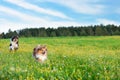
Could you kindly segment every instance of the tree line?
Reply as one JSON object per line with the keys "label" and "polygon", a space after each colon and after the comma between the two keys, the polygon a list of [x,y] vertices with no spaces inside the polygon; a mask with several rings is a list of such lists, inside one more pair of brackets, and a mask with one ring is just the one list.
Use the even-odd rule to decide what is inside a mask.
{"label": "tree line", "polygon": [[109,36],[116,35],[120,35],[120,26],[112,25],[103,25],[101,24],[99,25],[83,26],[79,26],[73,27],[75,26],[66,27],[50,28],[43,28],[45,27],[39,28],[28,28],[20,30],[12,31],[9,29],[10,30],[6,33],[4,33],[4,32],[0,34],[0,38],[9,38],[13,36],[14,35],[18,35],[20,37],[53,37],[68,36]]}

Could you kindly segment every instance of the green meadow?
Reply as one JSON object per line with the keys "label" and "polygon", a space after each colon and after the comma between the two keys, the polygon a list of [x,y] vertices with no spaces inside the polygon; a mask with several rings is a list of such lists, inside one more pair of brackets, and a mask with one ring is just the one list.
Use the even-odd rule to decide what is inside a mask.
{"label": "green meadow", "polygon": [[[19,47],[18,51],[14,52],[9,52],[9,47],[10,39],[0,39],[0,80],[120,80],[120,36],[101,36],[91,37],[87,36],[89,37],[49,37],[51,38],[45,37],[47,38],[41,37],[23,38],[19,38]],[[33,49],[37,44],[43,44],[47,46],[48,50],[48,58],[44,63],[40,63],[35,60],[32,55]]]}

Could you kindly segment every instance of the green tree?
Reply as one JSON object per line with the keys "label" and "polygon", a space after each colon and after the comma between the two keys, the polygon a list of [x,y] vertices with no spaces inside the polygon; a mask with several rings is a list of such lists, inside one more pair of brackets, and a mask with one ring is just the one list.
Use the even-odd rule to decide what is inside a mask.
{"label": "green tree", "polygon": [[115,35],[120,35],[120,31],[118,29],[112,34]]}
{"label": "green tree", "polygon": [[94,32],[92,27],[86,27],[85,30],[88,36],[89,35],[90,36],[94,36]]}
{"label": "green tree", "polygon": [[52,31],[50,35],[50,37],[56,37],[56,32],[54,31]]}
{"label": "green tree", "polygon": [[5,38],[5,36],[4,32],[0,34],[0,39]]}
{"label": "green tree", "polygon": [[80,34],[82,36],[87,36],[87,34],[85,30],[83,29],[85,28],[82,28]]}

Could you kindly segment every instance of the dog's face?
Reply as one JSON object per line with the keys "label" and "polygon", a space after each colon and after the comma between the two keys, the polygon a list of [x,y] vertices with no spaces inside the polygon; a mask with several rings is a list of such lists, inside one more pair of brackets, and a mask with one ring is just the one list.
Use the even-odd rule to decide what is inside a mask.
{"label": "dog's face", "polygon": [[18,43],[18,36],[13,36],[11,39],[13,42]]}
{"label": "dog's face", "polygon": [[38,46],[34,48],[33,53],[34,54],[39,54],[43,55],[47,54],[47,50],[46,46],[42,46],[38,45]]}
{"label": "dog's face", "polygon": [[12,40],[14,41],[12,42],[18,42],[18,38],[16,38]]}
{"label": "dog's face", "polygon": [[37,59],[35,60],[42,61],[43,61],[47,59],[47,47],[45,46],[40,45],[36,46],[33,50],[33,56]]}

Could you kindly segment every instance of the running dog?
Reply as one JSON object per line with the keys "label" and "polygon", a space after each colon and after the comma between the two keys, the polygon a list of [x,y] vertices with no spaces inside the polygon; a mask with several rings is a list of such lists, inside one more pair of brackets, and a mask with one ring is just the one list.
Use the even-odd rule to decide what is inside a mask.
{"label": "running dog", "polygon": [[33,50],[33,57],[39,62],[44,62],[47,58],[47,47],[43,45],[40,45],[36,46]]}
{"label": "running dog", "polygon": [[18,40],[19,40],[18,36],[14,36],[10,39],[10,43],[9,47],[10,51],[16,51],[18,49],[19,45]]}

